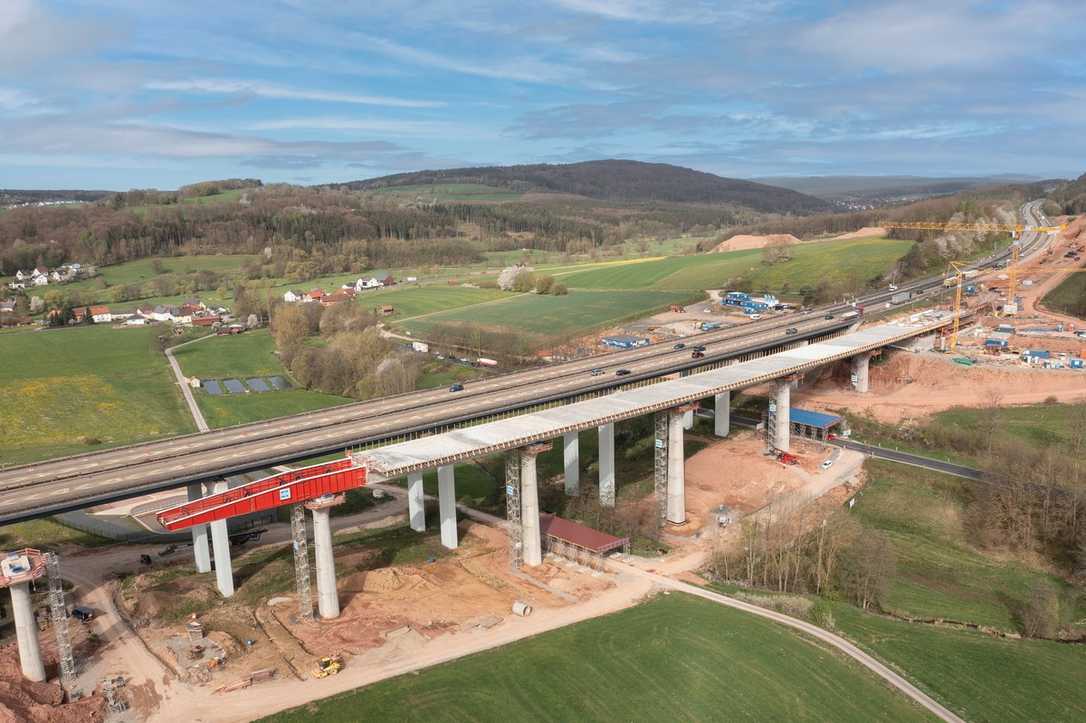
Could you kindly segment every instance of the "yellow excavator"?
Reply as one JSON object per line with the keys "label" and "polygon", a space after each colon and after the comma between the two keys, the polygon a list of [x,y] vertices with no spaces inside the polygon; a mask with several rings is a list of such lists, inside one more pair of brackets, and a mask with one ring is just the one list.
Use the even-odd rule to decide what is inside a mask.
{"label": "yellow excavator", "polygon": [[342,655],[338,655],[327,656],[319,658],[312,672],[313,676],[318,679],[337,674],[343,669],[343,660]]}

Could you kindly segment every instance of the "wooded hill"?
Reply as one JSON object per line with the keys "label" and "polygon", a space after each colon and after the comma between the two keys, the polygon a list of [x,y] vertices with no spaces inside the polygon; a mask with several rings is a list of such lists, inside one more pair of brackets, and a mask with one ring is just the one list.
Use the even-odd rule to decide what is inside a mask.
{"label": "wooded hill", "polygon": [[540,164],[446,169],[404,173],[342,184],[335,186],[355,190],[374,190],[399,186],[458,183],[474,183],[517,191],[572,194],[611,202],[658,202],[712,204],[736,204],[765,213],[802,214],[831,210],[831,204],[823,200],[787,189],[744,180],[723,177],[673,165],[625,160],[600,160],[569,164]]}

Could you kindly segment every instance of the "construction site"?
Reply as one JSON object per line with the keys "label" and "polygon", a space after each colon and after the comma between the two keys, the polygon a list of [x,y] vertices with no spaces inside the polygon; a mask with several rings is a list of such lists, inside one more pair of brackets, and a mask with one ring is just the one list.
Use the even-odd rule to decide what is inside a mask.
{"label": "construction site", "polygon": [[[938,327],[937,333],[867,347],[786,377],[753,376],[740,394],[716,393],[714,407],[685,403],[658,407],[654,437],[634,441],[655,464],[652,478],[615,481],[612,421],[599,426],[600,458],[592,467],[599,484],[580,480],[576,430],[553,436],[564,441],[565,472],[537,478],[535,457],[551,450],[550,442],[507,447],[504,518],[456,504],[451,462],[436,463],[439,496],[424,495],[420,460],[395,475],[378,474],[363,452],[274,473],[234,488],[220,483],[136,508],[155,517],[164,532],[192,534],[191,543],[11,551],[0,569],[0,584],[9,589],[15,638],[0,650],[0,712],[12,721],[176,720],[179,709],[190,719],[244,720],[636,604],[653,589],[627,566],[694,575],[719,546],[738,545],[743,523],[783,508],[825,510],[843,505],[864,486],[864,454],[833,445],[834,438],[849,435],[846,413],[892,422],[918,419],[955,406],[1086,400],[1085,336],[1072,320],[1046,311],[1040,299],[1077,268],[1086,236],[1080,223],[1028,260],[1015,258],[1007,269],[975,273],[956,267],[930,313],[908,309],[888,318],[892,324]],[[617,535],[559,515],[561,503],[541,512],[541,501],[596,494],[616,518],[639,521]],[[736,322],[718,296],[695,307],[673,309],[653,323],[703,329],[704,323]],[[225,521],[259,513],[272,514],[259,544],[233,553]],[[360,513],[336,515],[346,496],[363,488],[380,491],[382,502]],[[683,432],[700,450],[685,458]],[[639,526],[659,534],[641,536]]]}

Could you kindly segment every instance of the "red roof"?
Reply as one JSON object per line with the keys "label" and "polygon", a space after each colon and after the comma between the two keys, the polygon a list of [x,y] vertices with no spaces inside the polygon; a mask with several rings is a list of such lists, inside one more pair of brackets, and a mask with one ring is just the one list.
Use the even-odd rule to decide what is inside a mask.
{"label": "red roof", "polygon": [[93,306],[89,307],[89,312],[91,316],[109,314],[110,310],[108,306],[101,305],[99,306]]}
{"label": "red roof", "polygon": [[205,316],[201,317],[197,317],[193,318],[192,323],[195,326],[211,326],[215,323],[220,321],[220,317],[216,316]]}
{"label": "red roof", "polygon": [[541,534],[574,544],[600,554],[622,547],[629,543],[629,538],[619,538],[570,520],[547,514],[540,514]]}
{"label": "red roof", "polygon": [[327,294],[321,289],[315,289],[307,293],[310,298],[318,300],[322,298]]}

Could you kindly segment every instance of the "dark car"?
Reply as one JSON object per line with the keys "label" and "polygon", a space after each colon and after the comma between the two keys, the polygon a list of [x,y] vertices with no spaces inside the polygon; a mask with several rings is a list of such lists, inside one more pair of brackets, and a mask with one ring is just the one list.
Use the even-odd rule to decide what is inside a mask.
{"label": "dark car", "polygon": [[707,348],[703,345],[699,345],[694,347],[693,346],[693,351],[700,352],[704,352]]}
{"label": "dark car", "polygon": [[680,342],[675,344],[674,343],[673,349],[678,350],[684,349],[686,345],[685,344],[685,343]]}
{"label": "dark car", "polygon": [[463,391],[464,387],[461,383],[455,383],[449,387],[449,392],[456,392]]}
{"label": "dark car", "polygon": [[699,351],[695,351],[690,355],[694,359],[699,359],[704,358],[705,355],[704,352]]}
{"label": "dark car", "polygon": [[615,373],[616,376],[624,376],[628,375],[632,373],[631,370],[622,368],[624,369],[618,369]]}
{"label": "dark car", "polygon": [[793,327],[790,327],[786,329],[786,335],[794,335],[798,333],[797,329]]}
{"label": "dark car", "polygon": [[591,376],[599,376],[604,374],[605,370],[601,368],[593,368],[590,372]]}
{"label": "dark car", "polygon": [[77,606],[72,609],[71,616],[83,623],[87,623],[96,616],[93,609],[83,606]]}
{"label": "dark car", "polygon": [[824,317],[824,319],[828,320],[832,320],[834,317],[834,315],[830,314],[826,314]]}

